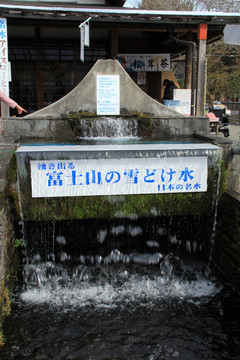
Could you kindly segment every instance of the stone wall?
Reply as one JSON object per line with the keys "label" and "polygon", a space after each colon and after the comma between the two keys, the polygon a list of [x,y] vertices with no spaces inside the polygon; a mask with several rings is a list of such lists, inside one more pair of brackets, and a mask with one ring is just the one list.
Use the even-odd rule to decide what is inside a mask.
{"label": "stone wall", "polygon": [[[4,130],[5,136],[14,136],[18,138],[44,139],[62,141],[78,141],[71,126],[71,120],[66,117],[62,119],[47,118],[43,119],[9,118],[3,120]],[[171,118],[168,117],[164,118],[154,118],[141,114],[138,121],[139,129],[139,136],[149,136],[154,139],[163,140],[167,137],[182,136],[187,136],[192,137],[196,134],[206,134],[208,131],[209,123],[207,118],[203,117],[182,117],[179,113],[179,117]],[[146,118],[148,119],[146,127]],[[134,118],[137,116],[135,113]]]}
{"label": "stone wall", "polygon": [[19,258],[15,244],[15,240],[8,201],[6,198],[1,198],[0,203],[0,346],[2,346],[4,342],[4,338],[2,330],[2,323],[5,317],[9,315],[11,310],[11,294],[14,285],[17,279],[18,272],[20,263]]}
{"label": "stone wall", "polygon": [[233,147],[230,155],[228,159],[228,185],[227,185],[229,192],[230,192],[237,195],[235,196],[238,197],[238,195],[240,200],[240,143],[236,143]]}
{"label": "stone wall", "polygon": [[217,225],[215,242],[213,254],[213,262],[216,266],[229,282],[233,284],[240,291],[240,201],[234,197],[227,193],[224,193],[219,202],[218,207]]}
{"label": "stone wall", "polygon": [[229,282],[239,290],[240,290],[240,175],[240,164],[239,143],[237,144],[227,145],[222,145],[223,151],[223,159],[225,163],[227,175],[226,182],[226,189],[219,201],[217,212],[218,214],[217,219],[216,234],[213,255],[213,262],[219,270]]}

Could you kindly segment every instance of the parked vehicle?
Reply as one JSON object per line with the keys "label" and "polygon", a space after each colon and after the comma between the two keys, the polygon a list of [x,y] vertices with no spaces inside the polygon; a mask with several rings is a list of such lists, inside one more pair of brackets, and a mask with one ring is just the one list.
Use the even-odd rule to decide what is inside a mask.
{"label": "parked vehicle", "polygon": [[[213,113],[215,116],[215,117],[219,119],[218,128],[218,132],[222,132],[224,136],[225,137],[231,136],[230,135],[230,130],[229,115],[226,114],[226,109],[224,108],[217,108],[219,109],[212,108],[214,109],[209,108],[209,113]],[[210,131],[214,131],[215,128],[216,130],[216,125],[212,125],[212,127],[210,123]]]}
{"label": "parked vehicle", "polygon": [[227,109],[227,106],[223,104],[219,101],[214,101],[213,105],[214,107],[214,109],[225,109],[226,111],[226,115],[230,116],[231,114],[231,110]]}

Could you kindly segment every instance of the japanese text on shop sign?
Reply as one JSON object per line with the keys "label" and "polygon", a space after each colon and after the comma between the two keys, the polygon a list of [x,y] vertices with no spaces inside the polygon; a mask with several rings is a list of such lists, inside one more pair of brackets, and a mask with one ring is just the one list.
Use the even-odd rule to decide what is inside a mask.
{"label": "japanese text on shop sign", "polygon": [[164,193],[195,192],[207,191],[207,157],[191,157],[175,158],[171,158],[119,159],[80,160],[31,161],[31,171],[32,197],[84,196],[101,195],[137,194]]}
{"label": "japanese text on shop sign", "polygon": [[118,54],[118,60],[126,71],[131,72],[136,72],[143,71],[147,72],[166,71],[170,71],[170,54]]}
{"label": "japanese text on shop sign", "polygon": [[5,18],[0,18],[0,89],[7,95],[9,95],[9,87],[8,80],[9,82],[8,75],[8,53],[7,32],[7,23]]}

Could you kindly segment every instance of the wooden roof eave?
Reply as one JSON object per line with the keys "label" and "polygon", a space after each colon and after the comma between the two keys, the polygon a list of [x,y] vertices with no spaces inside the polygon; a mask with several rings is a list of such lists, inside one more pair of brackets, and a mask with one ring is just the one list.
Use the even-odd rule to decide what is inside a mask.
{"label": "wooden roof eave", "polygon": [[13,16],[36,17],[46,17],[55,19],[59,16],[63,19],[85,18],[91,16],[98,22],[98,18],[103,18],[105,22],[111,22],[115,21],[120,22],[130,22],[134,23],[139,22],[150,22],[151,24],[158,23],[184,23],[188,22],[192,24],[196,24],[203,23],[224,25],[234,23],[240,23],[240,14],[230,13],[193,12],[187,11],[153,11],[132,9],[134,10],[127,9],[103,8],[91,7],[85,8],[81,6],[44,6],[40,3],[34,6],[28,6],[23,4],[17,5],[18,4],[12,5],[10,0],[8,3],[0,4],[0,12],[2,16],[10,17]]}

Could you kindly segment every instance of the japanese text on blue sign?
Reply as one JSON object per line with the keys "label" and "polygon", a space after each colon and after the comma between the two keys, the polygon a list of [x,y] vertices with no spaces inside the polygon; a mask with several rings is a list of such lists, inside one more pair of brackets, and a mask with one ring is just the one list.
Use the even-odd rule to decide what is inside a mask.
{"label": "japanese text on blue sign", "polygon": [[172,158],[120,159],[80,160],[75,160],[31,161],[31,174],[32,196],[36,197],[86,196],[99,195],[140,194],[161,193],[202,192],[207,190],[207,157],[188,157],[178,158],[170,157]]}

